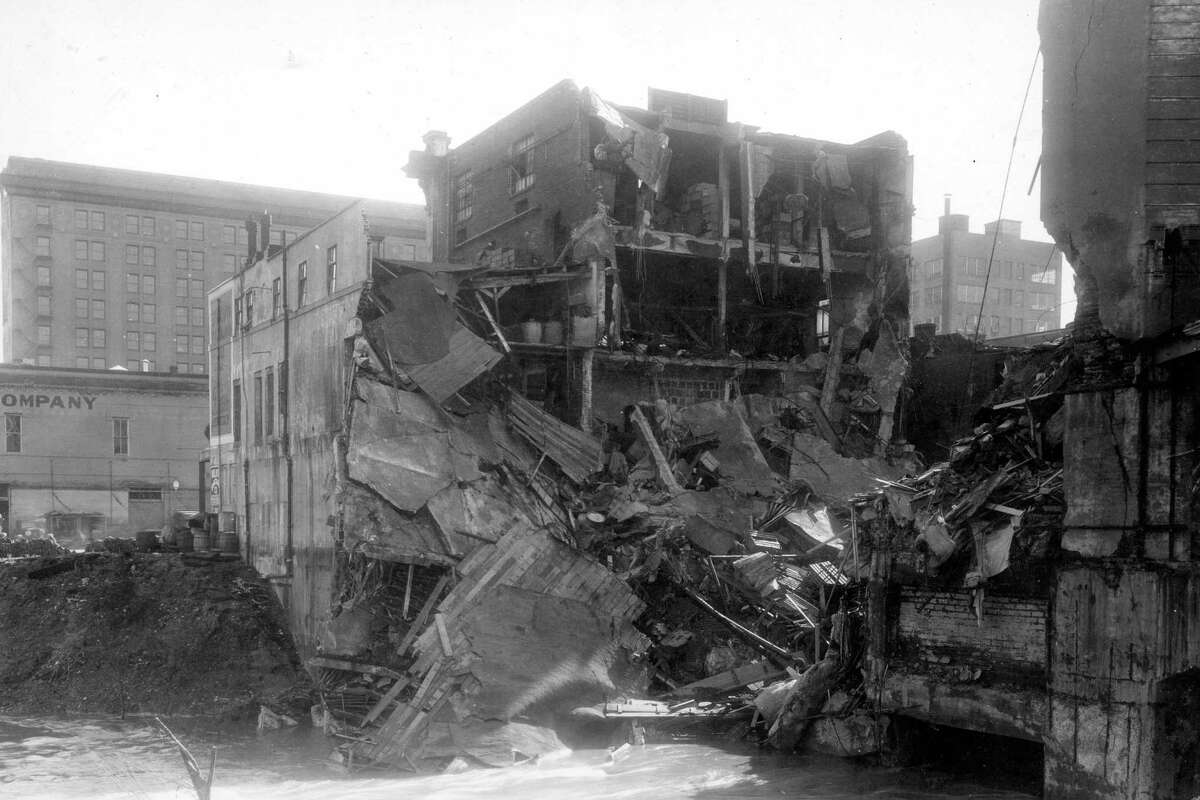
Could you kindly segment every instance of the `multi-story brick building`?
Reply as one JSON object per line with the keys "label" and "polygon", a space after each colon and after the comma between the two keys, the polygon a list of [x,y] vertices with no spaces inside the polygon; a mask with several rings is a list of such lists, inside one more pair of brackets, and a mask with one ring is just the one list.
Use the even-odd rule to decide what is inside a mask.
{"label": "multi-story brick building", "polygon": [[[17,157],[12,157],[0,175],[0,290],[3,296],[3,360],[42,366],[139,369],[201,373],[207,371],[206,290],[241,269],[247,252],[246,218],[271,214],[271,244],[294,238],[350,205],[354,199],[340,196]],[[371,201],[378,233],[386,234],[389,258],[427,259],[424,209],[416,205]]]}
{"label": "multi-story brick building", "polygon": [[1062,253],[1051,243],[1021,239],[1021,222],[1003,219],[987,223],[983,233],[970,233],[968,215],[951,213],[948,197],[944,214],[939,220],[939,234],[912,242],[911,255],[909,310],[913,324],[936,323],[940,332],[960,332],[973,336],[977,325],[980,337],[989,338],[1051,330],[1060,327],[1060,289],[1062,281]]}
{"label": "multi-story brick building", "polygon": [[[434,261],[474,264],[497,273],[476,286],[487,290],[496,324],[505,329],[527,393],[587,428],[595,417],[614,419],[629,402],[650,398],[687,404],[744,392],[772,392],[823,382],[820,353],[832,353],[834,386],[843,355],[867,347],[890,354],[876,362],[877,371],[896,353],[895,337],[908,333],[905,276],[911,230],[911,161],[904,138],[890,131],[850,145],[764,131],[728,119],[725,101],[651,88],[646,109],[612,106],[590,90],[564,80],[455,148],[440,130],[425,135],[425,150],[412,153],[406,171],[421,181],[431,218]],[[884,406],[891,409],[892,387],[877,387]],[[890,432],[890,410],[881,424],[882,439]]]}

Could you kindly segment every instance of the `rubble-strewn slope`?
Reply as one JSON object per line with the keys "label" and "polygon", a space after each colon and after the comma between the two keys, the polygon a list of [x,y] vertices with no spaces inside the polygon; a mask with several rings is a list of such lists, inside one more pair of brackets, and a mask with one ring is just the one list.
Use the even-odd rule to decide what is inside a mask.
{"label": "rubble-strewn slope", "polygon": [[259,703],[306,708],[308,682],[296,656],[280,608],[269,586],[244,564],[191,558],[189,567],[176,555],[77,554],[61,559],[21,560],[0,566],[0,709],[9,712],[40,713],[82,712],[86,713],[255,714]]}

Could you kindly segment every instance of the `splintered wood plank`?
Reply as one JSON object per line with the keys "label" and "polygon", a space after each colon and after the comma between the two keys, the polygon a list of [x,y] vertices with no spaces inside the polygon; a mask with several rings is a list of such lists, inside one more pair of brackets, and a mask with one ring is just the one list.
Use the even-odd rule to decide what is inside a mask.
{"label": "splintered wood plank", "polygon": [[454,652],[447,629],[444,615],[440,613],[436,613],[434,619],[444,656],[451,657]]}
{"label": "splintered wood plank", "polygon": [[387,667],[355,662],[343,659],[339,659],[321,656],[314,656],[307,660],[308,665],[319,668],[346,671],[385,677],[389,677],[397,679],[401,677],[399,673]]}
{"label": "splintered wood plank", "polygon": [[682,488],[675,479],[673,472],[654,435],[650,425],[639,407],[635,406],[630,416],[650,453],[657,469],[659,479],[667,490],[674,494],[682,492]]}
{"label": "splintered wood plank", "polygon": [[368,712],[364,717],[360,727],[366,726],[372,722],[390,706],[397,699],[399,695],[411,682],[407,677],[403,677],[395,682],[377,703]]}
{"label": "splintered wood plank", "polygon": [[424,603],[417,617],[409,628],[397,649],[398,653],[402,655],[406,652],[423,628],[429,615],[436,605],[441,593],[451,577],[451,572],[442,575],[435,587]]}

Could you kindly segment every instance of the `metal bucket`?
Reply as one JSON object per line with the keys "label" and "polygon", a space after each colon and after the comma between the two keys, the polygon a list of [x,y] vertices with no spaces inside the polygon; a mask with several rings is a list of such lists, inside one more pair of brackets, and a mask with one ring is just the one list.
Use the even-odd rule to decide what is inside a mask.
{"label": "metal bucket", "polygon": [[522,337],[525,342],[536,343],[541,343],[543,326],[541,322],[535,321],[528,321],[521,323]]}
{"label": "metal bucket", "polygon": [[562,322],[557,320],[551,320],[544,323],[542,331],[542,342],[551,345],[562,345],[564,336],[564,326]]}

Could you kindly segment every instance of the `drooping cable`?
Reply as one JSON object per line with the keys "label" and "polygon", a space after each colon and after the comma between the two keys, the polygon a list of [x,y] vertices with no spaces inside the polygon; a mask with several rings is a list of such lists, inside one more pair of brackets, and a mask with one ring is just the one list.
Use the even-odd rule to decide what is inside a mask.
{"label": "drooping cable", "polygon": [[[972,391],[973,375],[980,328],[983,318],[983,313],[987,300],[990,278],[1001,228],[1000,222],[1003,218],[1009,182],[1020,130],[1041,51],[1040,46],[1035,53],[1015,127],[1002,188],[997,221],[993,233],[993,239],[984,278],[984,284],[972,340],[971,354],[968,363],[967,377],[964,388],[964,401],[961,408],[964,413],[968,405],[966,401]],[[945,265],[945,269],[953,269],[953,265]]]}

